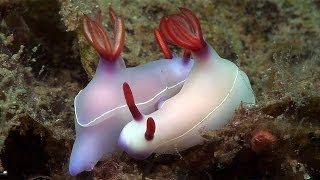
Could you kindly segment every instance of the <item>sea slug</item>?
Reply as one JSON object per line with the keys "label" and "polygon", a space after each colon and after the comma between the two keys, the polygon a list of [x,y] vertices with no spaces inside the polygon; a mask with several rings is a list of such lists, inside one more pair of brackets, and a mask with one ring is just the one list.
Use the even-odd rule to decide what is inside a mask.
{"label": "sea slug", "polygon": [[156,39],[165,55],[166,59],[157,60],[146,64],[131,68],[126,68],[124,61],[120,55],[124,45],[125,33],[124,21],[122,17],[118,17],[110,7],[109,15],[114,28],[114,36],[113,40],[109,38],[101,23],[102,19],[101,10],[97,15],[96,20],[92,20],[88,16],[84,16],[82,23],[84,33],[86,38],[97,51],[101,57],[97,69],[93,78],[87,86],[79,92],[74,101],[75,113],[75,119],[76,139],[74,143],[70,159],[69,168],[70,174],[74,176],[83,171],[90,171],[100,159],[105,155],[117,152],[118,149],[117,142],[120,132],[124,125],[129,122],[131,115],[127,107],[122,91],[122,83],[129,82],[136,97],[137,105],[143,113],[150,113],[158,109],[162,102],[176,94],[181,88],[193,65],[193,61],[190,57],[190,53],[186,53],[183,57],[179,57],[171,53],[164,42],[158,30],[155,31]]}
{"label": "sea slug", "polygon": [[255,98],[247,75],[242,71],[231,61],[221,58],[217,53],[203,38],[201,28],[199,21],[192,11],[185,8],[180,8],[180,14],[174,14],[161,19],[160,28],[160,32],[167,41],[191,51],[195,62],[182,88],[179,93],[164,102],[159,110],[147,115],[139,111],[134,102],[136,94],[130,90],[131,82],[123,83],[123,89],[127,104],[131,111],[134,119],[125,126],[121,132],[118,142],[119,146],[131,156],[138,159],[143,159],[154,153],[164,154],[183,150],[203,142],[200,131],[204,129],[218,129],[225,125],[233,116],[235,111],[241,103],[246,104],[255,104]]}

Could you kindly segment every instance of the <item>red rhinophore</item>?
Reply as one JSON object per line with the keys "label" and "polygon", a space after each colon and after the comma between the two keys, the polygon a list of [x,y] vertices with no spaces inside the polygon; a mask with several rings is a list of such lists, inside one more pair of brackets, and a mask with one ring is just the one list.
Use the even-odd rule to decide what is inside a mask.
{"label": "red rhinophore", "polygon": [[126,102],[127,105],[135,121],[136,119],[137,121],[142,119],[142,115],[138,108],[137,107],[135,103],[133,95],[130,87],[128,83],[127,82],[123,83],[123,90]]}
{"label": "red rhinophore", "polygon": [[151,141],[153,139],[156,127],[155,122],[152,117],[149,117],[147,120],[146,126],[145,139],[149,141]]}
{"label": "red rhinophore", "polygon": [[196,16],[195,15],[191,10],[184,8],[179,8],[179,9],[181,13],[179,14],[174,14],[170,15],[166,18],[162,18],[160,24],[160,31],[163,35],[167,41],[184,48],[193,51],[201,49],[207,46],[203,38],[200,23]]}
{"label": "red rhinophore", "polygon": [[100,56],[106,60],[111,61],[115,61],[119,56],[123,48],[124,44],[125,34],[125,30],[124,21],[123,17],[117,17],[117,16],[111,7],[110,7],[109,11],[109,15],[113,26],[114,37],[113,41],[111,41],[107,33],[102,26],[101,21],[102,21],[102,17],[101,10],[99,10],[96,16],[96,20],[94,20],[90,19],[87,15],[84,15],[84,17],[82,21],[82,26],[84,34],[86,38],[97,51],[100,55]]}
{"label": "red rhinophore", "polygon": [[154,34],[156,38],[157,42],[165,56],[165,58],[169,59],[173,59],[171,58],[173,57],[171,52],[168,47],[168,46],[164,40],[159,29],[154,29]]}

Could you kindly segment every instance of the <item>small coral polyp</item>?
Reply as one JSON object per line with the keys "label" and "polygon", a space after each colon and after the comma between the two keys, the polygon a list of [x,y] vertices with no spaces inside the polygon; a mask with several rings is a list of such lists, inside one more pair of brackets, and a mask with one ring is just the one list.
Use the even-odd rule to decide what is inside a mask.
{"label": "small coral polyp", "polygon": [[121,129],[131,120],[131,115],[125,101],[122,90],[122,86],[124,82],[130,83],[138,106],[141,112],[148,114],[158,109],[162,102],[173,96],[179,92],[193,64],[193,61],[188,54],[182,57],[178,57],[169,51],[161,36],[156,37],[161,48],[165,53],[166,59],[157,60],[146,64],[131,68],[126,68],[125,63],[120,55],[124,45],[125,35],[125,27],[123,18],[118,16],[110,7],[109,14],[113,27],[114,37],[112,40],[101,25],[102,17],[101,11],[98,12],[95,20],[90,19],[88,16],[84,16],[82,23],[83,31],[87,39],[100,55],[100,59],[97,69],[93,78],[87,86],[79,92],[74,101],[75,111],[75,119],[76,139],[74,143],[70,159],[69,168],[70,174],[74,176],[84,171],[90,171],[103,156],[115,153],[119,151],[117,142]]}
{"label": "small coral polyp", "polygon": [[266,130],[261,130],[254,132],[254,133],[252,137],[250,142],[251,144],[251,148],[254,152],[259,153],[267,153],[271,152],[274,145],[276,141],[276,138],[273,134]]}
{"label": "small coral polyp", "polygon": [[160,24],[159,33],[163,36],[164,40],[181,47],[191,52],[195,62],[180,92],[163,103],[161,108],[150,114],[146,115],[138,110],[134,103],[135,93],[130,91],[131,83],[124,83],[123,88],[124,94],[133,117],[137,114],[141,114],[140,118],[135,118],[125,126],[121,132],[118,142],[119,146],[131,156],[138,159],[145,159],[153,153],[165,154],[172,153],[183,150],[196,145],[201,144],[204,140],[201,136],[200,132],[203,128],[208,129],[219,129],[229,122],[232,118],[235,111],[241,103],[245,104],[255,104],[255,98],[247,75],[242,71],[231,61],[221,58],[211,46],[203,40],[201,28],[199,21],[192,11],[185,8],[180,8],[180,14],[174,14],[162,19]]}

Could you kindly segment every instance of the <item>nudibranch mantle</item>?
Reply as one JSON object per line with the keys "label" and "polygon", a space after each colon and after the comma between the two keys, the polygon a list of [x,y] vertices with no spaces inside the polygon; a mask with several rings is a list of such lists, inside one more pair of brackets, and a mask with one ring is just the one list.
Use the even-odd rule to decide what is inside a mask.
{"label": "nudibranch mantle", "polygon": [[131,116],[126,104],[121,90],[123,82],[129,82],[132,86],[132,90],[137,97],[138,106],[143,113],[150,113],[158,109],[164,101],[177,93],[181,88],[193,64],[193,60],[189,56],[179,57],[168,51],[163,43],[159,43],[162,39],[161,35],[156,36],[161,48],[165,53],[166,59],[159,60],[132,68],[126,68],[124,60],[119,56],[124,44],[124,23],[122,17],[117,17],[111,8],[109,14],[114,27],[114,39],[113,44],[101,25],[101,12],[98,13],[95,21],[86,16],[83,20],[83,30],[87,40],[91,43],[101,56],[96,72],[93,78],[85,88],[79,92],[74,101],[76,119],[75,119],[76,139],[72,149],[69,166],[69,171],[72,176],[76,175],[83,171],[90,171],[101,158],[105,155],[112,154],[118,151],[117,140],[121,130],[127,122],[129,122]]}
{"label": "nudibranch mantle", "polygon": [[108,71],[109,62],[104,60],[100,60],[95,75],[88,85],[84,89],[79,92],[74,101],[75,108],[76,124],[83,127],[89,127],[100,123],[108,118],[125,114],[125,117],[130,117],[130,113],[126,104],[121,90],[123,82],[127,82],[132,84],[133,92],[138,95],[136,97],[137,105],[143,113],[149,113],[158,108],[157,104],[162,101],[167,99],[178,92],[181,88],[193,64],[193,60],[186,64],[184,62],[181,57],[174,55],[172,59],[162,59],[138,66],[130,68],[121,68],[117,69],[113,67],[113,69]]}
{"label": "nudibranch mantle", "polygon": [[[198,20],[190,10],[181,7],[182,15],[175,14],[163,19],[160,25],[160,28],[166,36],[166,39],[173,43],[191,51],[195,61],[190,73],[179,93],[164,102],[159,110],[147,115],[143,115],[142,120],[133,120],[126,125],[121,132],[118,142],[119,146],[130,155],[138,159],[143,159],[154,153],[164,154],[183,150],[203,142],[204,140],[200,133],[204,129],[218,129],[225,125],[232,117],[235,111],[241,103],[246,104],[255,104],[255,98],[247,75],[242,71],[231,61],[221,58],[210,45],[203,40],[200,26]],[[124,86],[125,93],[128,87]]]}

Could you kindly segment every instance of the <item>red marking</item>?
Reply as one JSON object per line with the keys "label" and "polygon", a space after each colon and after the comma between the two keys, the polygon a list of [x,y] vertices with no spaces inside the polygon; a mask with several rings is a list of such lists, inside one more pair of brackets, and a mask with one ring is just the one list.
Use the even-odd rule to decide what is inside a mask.
{"label": "red marking", "polygon": [[157,42],[165,56],[165,58],[169,59],[173,59],[171,58],[173,57],[171,52],[168,47],[168,46],[164,40],[159,29],[154,29],[154,34],[156,38]]}
{"label": "red marking", "polygon": [[152,117],[149,117],[147,120],[146,127],[145,138],[147,141],[151,141],[154,137],[154,135],[156,127],[155,122]]}
{"label": "red marking", "polygon": [[137,107],[134,100],[133,94],[129,85],[126,81],[124,84],[123,82],[123,90],[126,102],[127,105],[135,121],[136,119],[137,121],[142,119],[142,115],[138,108]]}
{"label": "red marking", "polygon": [[174,44],[182,47],[189,50],[194,51],[201,49],[207,46],[203,38],[200,23],[196,16],[195,15],[192,11],[185,8],[179,8],[180,10],[180,14],[173,14],[169,16],[166,18],[162,18],[160,24],[160,31],[163,36],[164,36],[166,40]]}
{"label": "red marking", "polygon": [[112,62],[116,60],[119,56],[123,48],[124,44],[125,34],[125,30],[124,21],[122,17],[118,17],[115,13],[111,7],[109,13],[112,24],[114,28],[113,29],[114,37],[113,44],[112,44],[107,32],[104,29],[101,23],[102,19],[102,17],[101,10],[98,11],[96,16],[96,20],[91,20],[88,16],[84,15],[84,17],[82,21],[82,27],[84,34],[86,38],[97,51],[100,55],[104,59]]}

